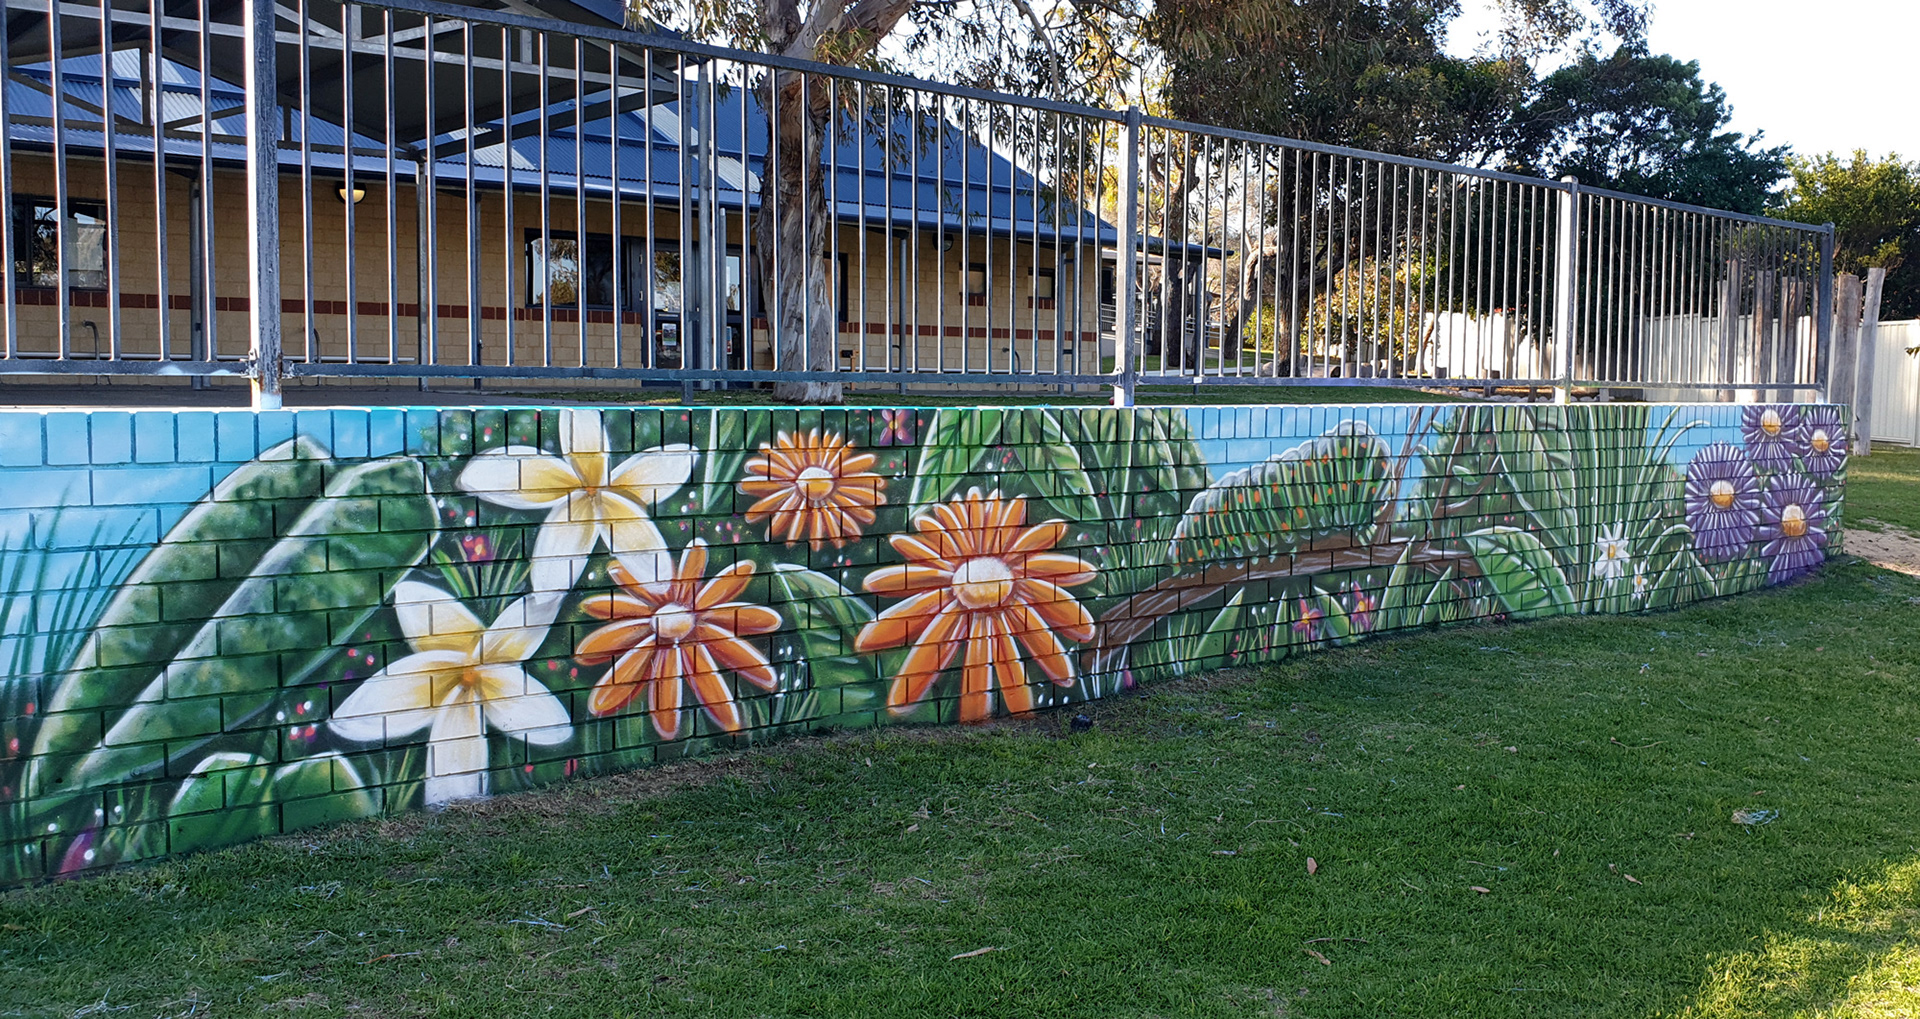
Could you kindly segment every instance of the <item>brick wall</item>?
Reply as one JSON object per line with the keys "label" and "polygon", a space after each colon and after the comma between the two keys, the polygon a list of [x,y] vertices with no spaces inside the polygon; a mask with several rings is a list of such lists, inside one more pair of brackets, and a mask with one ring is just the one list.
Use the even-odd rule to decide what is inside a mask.
{"label": "brick wall", "polygon": [[[934,230],[923,230],[919,244],[903,246],[876,216],[864,239],[856,224],[843,225],[831,239],[847,280],[841,348],[860,349],[873,369],[914,363],[932,371],[944,346],[948,369],[1009,368],[1009,330],[1023,370],[1071,370],[1052,341],[1057,332],[1079,350],[1082,371],[1099,371],[1097,269],[1089,258],[1076,265],[1074,237],[1066,233],[1058,247],[950,234],[951,251],[938,251]],[[281,178],[282,324],[287,355],[305,359],[309,334],[321,359],[418,360],[422,345],[418,212],[404,162],[396,186],[387,189],[384,175],[355,179],[365,196],[353,207],[353,258],[348,260],[347,208],[337,179],[313,179],[304,193],[297,173]],[[505,364],[510,343],[516,364],[543,364],[551,328],[554,364],[643,367],[650,346],[643,312],[625,311],[617,345],[611,310],[589,310],[583,335],[576,309],[555,307],[552,322],[530,297],[527,231],[541,229],[542,207],[537,194],[515,197],[511,236],[499,192],[482,192],[475,219],[480,336],[485,363]],[[156,188],[149,166],[124,162],[116,180],[123,353],[150,358],[159,352],[163,302],[170,355],[185,358],[190,350],[191,180],[176,172],[165,178],[167,295],[162,302]],[[222,356],[243,357],[248,350],[247,241],[242,174],[219,170],[205,189],[212,216],[213,349]],[[463,194],[441,192],[434,203],[433,328],[439,364],[469,363],[469,223]],[[19,292],[16,343],[25,354],[48,354],[60,350],[56,290],[25,281]],[[71,293],[72,351],[82,357],[114,349],[105,290],[81,289]],[[653,237],[659,251],[677,250],[682,232],[678,203],[622,206],[621,234],[630,240]],[[72,202],[93,210],[105,202],[105,164],[78,160],[68,168]],[[549,233],[578,234],[582,210],[571,191],[554,191],[546,208]],[[37,196],[35,181],[52,181],[52,160],[23,155],[16,169],[22,196]],[[586,233],[612,235],[611,204],[590,200],[584,204]],[[1034,262],[1057,272],[1054,307],[1033,301]],[[987,266],[991,296],[971,304],[962,290],[971,264]],[[763,323],[754,332],[756,367],[771,368],[770,336]],[[730,216],[723,231],[730,248],[741,244],[739,218]],[[904,315],[919,327],[912,342],[902,338]],[[316,314],[304,319],[309,278]]]}
{"label": "brick wall", "polygon": [[1471,620],[1656,610],[1796,579],[1837,550],[1846,446],[1838,407],[1386,405],[1357,407],[860,409],[346,409],[288,412],[0,413],[0,613],[0,881],[18,882],[659,761],[821,727],[966,721],[1072,704],[1196,670],[1262,662],[1394,631]]}

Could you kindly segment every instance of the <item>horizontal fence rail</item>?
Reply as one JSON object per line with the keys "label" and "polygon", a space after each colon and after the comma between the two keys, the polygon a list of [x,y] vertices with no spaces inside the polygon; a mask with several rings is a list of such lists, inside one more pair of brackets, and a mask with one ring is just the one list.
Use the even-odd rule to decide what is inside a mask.
{"label": "horizontal fence rail", "polygon": [[4,0],[8,32],[0,107],[0,242],[14,257],[1,289],[6,330],[0,373],[246,375],[269,406],[283,378],[598,379],[691,385],[785,382],[1112,387],[1123,404],[1140,384],[1363,384],[1612,391],[1727,399],[1818,394],[1826,382],[1832,230],[1665,203],[1580,186],[802,62],[627,31],[421,1]]}

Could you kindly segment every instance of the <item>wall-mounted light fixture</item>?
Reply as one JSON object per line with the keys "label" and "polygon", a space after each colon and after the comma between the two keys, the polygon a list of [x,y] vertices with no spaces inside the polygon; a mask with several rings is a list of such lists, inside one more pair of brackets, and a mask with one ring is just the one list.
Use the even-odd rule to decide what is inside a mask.
{"label": "wall-mounted light fixture", "polygon": [[347,186],[343,184],[336,187],[336,195],[343,204],[350,202],[357,205],[366,197],[366,190],[361,187],[353,187],[350,194]]}

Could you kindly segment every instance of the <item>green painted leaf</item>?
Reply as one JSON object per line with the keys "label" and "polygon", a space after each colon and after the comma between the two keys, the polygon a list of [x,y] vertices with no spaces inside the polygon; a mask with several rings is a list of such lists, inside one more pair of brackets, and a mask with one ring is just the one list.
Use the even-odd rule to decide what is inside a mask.
{"label": "green painted leaf", "polygon": [[1224,668],[1229,664],[1229,655],[1233,638],[1239,633],[1245,613],[1243,606],[1245,589],[1236,592],[1202,633],[1196,643],[1192,657],[1196,662],[1195,667],[1200,670]]}
{"label": "green painted leaf", "polygon": [[312,822],[312,810],[323,800],[331,816],[367,816],[376,812],[377,804],[350,763],[336,754],[324,754],[274,768],[268,761],[250,754],[223,752],[212,754],[198,762],[178,790],[168,810],[171,852],[183,852],[213,848],[274,834]]}
{"label": "green painted leaf", "polygon": [[813,688],[871,684],[878,682],[878,656],[860,656],[853,651],[856,636],[876,615],[868,604],[828,576],[794,564],[775,565],[772,576],[772,608],[781,613],[788,627],[778,636],[793,640],[793,649],[804,663]]}
{"label": "green painted leaf", "polygon": [[244,577],[229,564],[256,560],[292,527],[304,507],[320,494],[328,462],[326,450],[302,436],[279,445],[233,471],[183,517],[125,579],[74,656],[66,676],[49,699],[33,754],[81,753],[98,739],[93,712],[114,710],[132,700],[151,679],[155,668],[171,660],[237,588]]}
{"label": "green painted leaf", "polygon": [[1067,437],[1057,416],[1050,408],[1028,408],[1024,413],[1026,431],[1025,444],[1018,447],[1021,463],[1026,472],[1024,479],[1040,498],[1050,504],[1052,515],[1071,521],[1090,521],[1102,519],[1093,484],[1084,467],[1079,450]]}
{"label": "green painted leaf", "polygon": [[1540,540],[1531,534],[1514,528],[1498,527],[1471,533],[1464,538],[1474,553],[1483,577],[1503,610],[1516,619],[1536,618],[1577,611],[1577,603],[1564,572]]}
{"label": "green painted leaf", "polygon": [[186,758],[223,733],[245,730],[276,701],[282,687],[299,686],[356,633],[386,598],[390,585],[424,558],[433,534],[434,510],[419,463],[396,457],[367,463],[337,473],[281,540],[266,553],[214,614],[109,728],[99,747],[65,769],[56,761],[35,770],[36,789],[46,790],[110,783],[150,772],[170,760]]}
{"label": "green painted leaf", "polygon": [[1392,497],[1391,451],[1367,424],[1349,420],[1320,437],[1286,451],[1260,464],[1227,474],[1195,496],[1173,534],[1173,559],[1180,564],[1273,555],[1335,534],[1349,535],[1356,544],[1372,541],[1382,509]]}
{"label": "green painted leaf", "polygon": [[918,449],[913,481],[908,502],[910,512],[916,514],[952,495],[968,475],[978,469],[991,445],[981,439],[998,432],[1003,412],[997,409],[969,409],[936,411]]}

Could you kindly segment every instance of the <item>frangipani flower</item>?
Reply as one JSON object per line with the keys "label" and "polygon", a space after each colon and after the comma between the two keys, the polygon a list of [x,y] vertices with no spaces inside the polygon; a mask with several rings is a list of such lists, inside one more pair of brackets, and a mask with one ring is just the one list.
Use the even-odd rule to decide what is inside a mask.
{"label": "frangipani flower", "polygon": [[589,709],[600,716],[626,707],[644,688],[648,713],[662,738],[670,740],[679,736],[683,685],[689,685],[710,719],[723,730],[736,731],[742,724],[733,695],[720,673],[726,669],[771,693],[778,683],[767,657],[741,637],[772,632],[782,621],[772,609],[733,600],[744,591],[755,569],[751,562],[738,562],[703,583],[708,556],[706,542],[696,538],[683,552],[676,574],[666,583],[639,583],[617,562],[608,571],[620,590],[585,600],[581,607],[587,614],[610,622],[579,641],[575,655],[583,665],[614,664],[593,689]]}
{"label": "frangipani flower", "polygon": [[1756,465],[1765,470],[1778,471],[1790,466],[1802,442],[1804,426],[1800,409],[1794,405],[1748,405],[1742,410],[1742,428],[1749,454]]}
{"label": "frangipani flower", "polygon": [[1762,509],[1759,537],[1763,543],[1762,554],[1768,561],[1768,582],[1778,584],[1810,571],[1823,561],[1828,513],[1819,487],[1803,475],[1791,473],[1775,477],[1769,486]]}
{"label": "frangipani flower", "polygon": [[1076,679],[1073,663],[1059,636],[1083,643],[1095,634],[1092,616],[1065,588],[1088,583],[1098,574],[1094,566],[1076,557],[1050,551],[1065,535],[1069,526],[1059,519],[1028,527],[1024,498],[1004,499],[998,491],[986,496],[977,487],[915,519],[916,535],[893,535],[890,542],[908,562],[875,570],[863,582],[868,592],[905,597],[866,626],[856,638],[855,649],[862,654],[912,644],[889,692],[889,706],[899,712],[924,699],[935,681],[965,646],[959,714],[963,722],[990,718],[995,688],[1009,713],[1030,712],[1035,704],[1020,653],[1022,646],[1043,674],[1057,686],[1071,686]]}
{"label": "frangipani flower", "polygon": [[806,539],[814,550],[831,541],[837,548],[862,534],[861,528],[875,521],[874,507],[884,502],[884,479],[870,471],[877,459],[872,453],[857,453],[844,438],[814,429],[800,435],[778,434],[772,444],[763,444],[759,455],[745,462],[746,477],[738,484],[742,493],[759,498],[744,515],[750,525],[771,518],[769,538],[784,539],[789,545]]}
{"label": "frangipani flower", "polygon": [[1695,553],[1704,561],[1724,561],[1739,555],[1753,538],[1760,513],[1760,497],[1755,469],[1744,451],[1729,443],[1713,443],[1696,454],[1688,464],[1684,493],[1686,519],[1692,533]]}
{"label": "frangipani flower", "polygon": [[459,487],[496,505],[519,510],[549,510],[531,552],[531,588],[536,593],[563,593],[572,589],[594,548],[603,544],[642,584],[671,577],[672,556],[645,508],[675,493],[689,479],[696,454],[690,445],[668,445],[638,453],[612,466],[599,411],[571,408],[560,412],[560,452],[557,456],[533,447],[510,445],[477,453],[459,475]]}
{"label": "frangipani flower", "polygon": [[1849,451],[1847,436],[1842,413],[1837,407],[1821,405],[1808,408],[1805,412],[1803,423],[1807,449],[1804,458],[1807,469],[1817,477],[1830,478],[1844,466]]}
{"label": "frangipani flower", "polygon": [[1628,543],[1622,525],[1615,524],[1604,527],[1594,546],[1594,559],[1591,569],[1592,578],[1598,580],[1618,580],[1626,575],[1631,559]]}
{"label": "frangipani flower", "polygon": [[569,712],[559,699],[521,667],[539,646],[558,612],[558,595],[530,595],[510,604],[489,627],[452,595],[419,581],[403,581],[395,587],[395,609],[402,630],[414,653],[393,662],[360,684],[337,709],[329,724],[337,735],[356,742],[384,744],[429,729],[424,800],[431,805],[485,794],[488,759],[487,728],[543,745],[555,745],[571,737]]}

